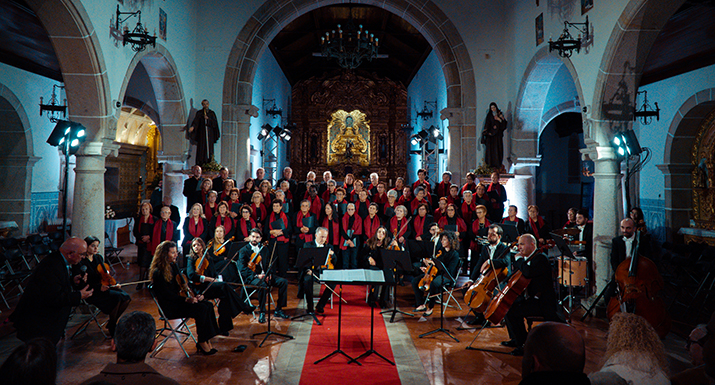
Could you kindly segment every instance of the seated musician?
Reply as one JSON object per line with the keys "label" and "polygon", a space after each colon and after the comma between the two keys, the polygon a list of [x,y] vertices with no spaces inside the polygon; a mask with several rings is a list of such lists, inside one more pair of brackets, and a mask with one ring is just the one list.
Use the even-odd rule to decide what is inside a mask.
{"label": "seated musician", "polygon": [[[314,310],[313,295],[313,282],[316,282],[315,278],[319,278],[323,268],[320,266],[328,266],[324,261],[314,261],[315,267],[303,270],[299,279],[301,286],[299,296],[304,295],[308,311],[308,313],[313,313],[324,314],[324,308],[330,297],[331,291],[325,288]],[[321,248],[325,247],[329,249],[328,257],[334,262],[335,258],[333,251],[333,247],[327,242],[329,230],[323,227],[318,227],[315,231],[315,240],[305,243],[302,248]],[[334,290],[336,286],[333,284],[328,285]]]}
{"label": "seated musician", "polygon": [[[388,248],[392,243],[387,230],[384,226],[379,226],[372,236],[366,241],[363,255],[364,255],[369,269],[376,270],[383,270],[385,282],[390,284],[394,283],[394,271],[384,269],[381,250]],[[383,285],[374,288],[368,302],[372,303],[379,298],[379,306],[383,308],[387,308],[387,286]]]}
{"label": "seated musician", "polygon": [[518,212],[518,208],[514,205],[510,205],[507,210],[508,216],[502,219],[501,223],[506,224],[512,224],[516,226],[517,232],[519,235],[525,233],[526,231],[525,221],[517,216]]}
{"label": "seated musician", "polygon": [[584,257],[587,261],[587,270],[589,282],[592,286],[595,283],[593,277],[592,251],[593,231],[593,223],[589,222],[588,209],[582,209],[577,211],[575,218],[575,227],[579,229],[580,233],[576,241],[580,242],[580,250],[574,251],[574,256]]}
{"label": "seated musician", "polygon": [[[282,310],[287,304],[287,281],[276,274],[276,264],[277,255],[273,255],[269,247],[260,247],[262,235],[261,230],[255,228],[250,230],[249,243],[240,250],[237,261],[237,266],[245,284],[253,286],[259,286],[259,305],[260,311],[259,322],[264,324],[266,320],[265,315],[266,289],[269,286],[278,288],[279,292],[274,316],[286,319],[289,318]],[[255,271],[248,266],[254,253],[260,253],[262,258],[261,263],[256,264]]]}
{"label": "seated musician", "polygon": [[[126,309],[131,301],[130,296],[118,287],[111,287],[107,282],[103,282],[103,277],[109,276],[109,272],[106,268],[105,260],[98,252],[100,241],[96,236],[89,236],[84,239],[87,245],[87,252],[77,265],[72,265],[72,276],[82,275],[81,266],[86,266],[86,272],[87,274],[86,283],[92,291],[92,295],[86,299],[86,302],[95,306],[102,312],[109,315],[109,319],[107,323],[108,334],[113,337],[117,321],[122,314]],[[85,282],[81,282],[81,287],[77,287],[78,290],[85,286]]]}
{"label": "seated musician", "polygon": [[203,239],[197,237],[192,240],[191,245],[191,249],[187,266],[187,275],[193,286],[195,292],[203,294],[205,299],[220,299],[218,306],[218,322],[220,334],[228,337],[229,331],[233,329],[233,319],[242,312],[249,315],[256,308],[251,305],[226,282],[218,281],[218,277],[223,274],[223,271],[217,271],[211,259],[204,252],[206,248]]}
{"label": "seated musician", "polygon": [[207,247],[208,249],[207,256],[211,259],[214,266],[217,271],[224,271],[223,277],[226,281],[233,282],[237,279],[237,271],[232,268],[223,269],[227,264],[231,263],[231,255],[229,255],[230,246],[231,242],[225,238],[225,230],[223,226],[218,226],[214,232],[214,237],[209,242]]}
{"label": "seated musician", "polygon": [[[149,273],[153,286],[154,293],[164,313],[170,319],[194,317],[197,334],[197,351],[204,355],[212,355],[218,351],[212,347],[210,340],[220,333],[212,303],[204,300],[203,295],[194,295],[192,289],[188,287],[188,279],[185,275],[181,274],[175,262],[178,255],[177,246],[173,241],[163,241],[157,247],[151,264]],[[183,278],[187,279],[185,283]]]}
{"label": "seated musician", "polygon": [[400,205],[395,208],[395,216],[390,219],[389,224],[389,230],[393,237],[397,242],[400,246],[404,247],[406,239],[410,236],[409,227],[407,224],[408,220],[406,216],[407,216],[407,211],[406,206]]}
{"label": "seated musician", "polygon": [[576,223],[576,215],[578,211],[578,209],[574,207],[572,207],[568,209],[567,214],[567,222],[563,225],[562,229],[570,228],[574,228],[577,226]]}
{"label": "seated musician", "polygon": [[[649,239],[646,235],[636,232],[636,223],[630,218],[625,218],[620,223],[621,236],[616,237],[612,239],[612,245],[610,259],[612,270],[614,273],[618,270],[618,266],[628,258],[630,258],[637,252],[641,255],[649,256],[652,252]],[[615,293],[617,286],[615,279],[611,279],[604,294],[604,298],[607,304],[610,299]]]}
{"label": "seated musician", "polygon": [[304,244],[313,240],[316,228],[318,227],[318,221],[315,215],[311,211],[311,202],[305,198],[304,200],[300,202],[300,210],[296,212],[293,221],[293,227],[296,231],[297,235],[296,240],[296,248],[302,248]]}
{"label": "seated musician", "polygon": [[503,341],[502,345],[515,348],[510,354],[517,356],[523,355],[523,346],[527,337],[524,321],[527,316],[541,316],[548,321],[560,321],[556,313],[557,304],[550,263],[545,255],[537,251],[535,237],[530,234],[524,234],[519,238],[518,245],[519,252],[515,257],[513,264],[514,273],[519,270],[524,277],[530,280],[525,290],[514,302],[506,314],[505,319],[510,339],[509,341]]}
{"label": "seated musician", "polygon": [[[425,317],[431,315],[437,298],[447,284],[453,284],[457,276],[459,263],[459,239],[455,232],[449,231],[444,231],[440,236],[441,247],[438,249],[434,259],[424,259],[423,262],[427,267],[423,266],[419,268],[424,274],[431,265],[436,268],[437,272],[430,285],[427,294],[420,286],[421,279],[418,275],[413,279],[412,284],[415,295],[416,307],[415,312],[422,312]],[[428,296],[425,300],[425,293]]]}
{"label": "seated musician", "polygon": [[528,205],[528,219],[526,222],[526,233],[533,235],[538,242],[540,246],[544,245],[547,239],[551,239],[551,235],[549,234],[551,230],[550,226],[546,222],[543,217],[539,215],[539,210],[538,206],[534,205]]}

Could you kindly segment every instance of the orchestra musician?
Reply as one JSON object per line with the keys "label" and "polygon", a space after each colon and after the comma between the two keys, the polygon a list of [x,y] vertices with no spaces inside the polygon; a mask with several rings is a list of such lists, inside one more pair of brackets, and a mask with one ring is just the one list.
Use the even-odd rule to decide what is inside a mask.
{"label": "orchestra musician", "polygon": [[[151,248],[153,229],[155,222],[158,220],[151,214],[153,210],[149,202],[145,202],[141,204],[140,214],[135,223],[133,230],[136,241],[137,251],[137,263],[139,267],[139,280],[148,280],[148,270],[152,260],[153,256]],[[140,282],[135,289],[142,290],[145,285]]]}
{"label": "orchestra musician", "polygon": [[[259,306],[260,312],[259,319],[259,323],[266,323],[265,312],[266,290],[269,286],[278,288],[278,299],[274,313],[274,316],[286,319],[290,318],[282,310],[287,304],[287,281],[276,274],[276,267],[275,259],[279,257],[272,252],[271,247],[261,247],[262,231],[256,228],[250,230],[249,243],[242,248],[239,252],[237,263],[239,273],[242,277],[245,284],[253,286],[259,286]],[[260,254],[261,258],[261,262],[257,264],[254,271],[248,266],[254,254]]]}
{"label": "orchestra musician", "polygon": [[208,248],[207,257],[209,257],[214,267],[218,271],[224,271],[223,276],[226,281],[233,282],[237,282],[237,271],[230,266],[224,269],[226,265],[232,262],[231,256],[229,253],[231,242],[226,239],[225,234],[225,228],[222,226],[218,226],[214,231],[214,237],[209,242],[207,248]]}
{"label": "orchestra musician", "polygon": [[291,238],[292,230],[291,222],[285,212],[282,211],[282,201],[275,199],[272,202],[272,211],[268,216],[264,224],[264,238],[270,241],[269,246],[271,250],[275,249],[275,254],[278,276],[285,278],[288,270],[288,255],[289,243]]}
{"label": "orchestra musician", "polygon": [[[313,296],[313,287],[314,277],[319,279],[323,269],[321,266],[328,266],[321,261],[314,261],[315,265],[311,268],[305,269],[301,272],[299,279],[301,283],[299,297],[304,296],[306,303],[308,313],[324,314],[324,308],[330,298],[331,290],[325,289],[322,294],[317,304],[314,309]],[[331,258],[331,261],[335,261],[333,247],[327,242],[329,232],[327,228],[319,227],[315,231],[315,239],[304,244],[302,248],[321,248],[325,247],[329,249],[328,258]],[[328,284],[331,289],[335,290],[335,284]]]}
{"label": "orchestra musician", "polygon": [[583,245],[582,249],[574,252],[574,256],[584,257],[587,261],[587,272],[590,284],[591,285],[595,284],[594,277],[592,252],[593,236],[593,223],[589,222],[588,209],[581,209],[577,211],[575,219],[575,227],[581,231],[576,241],[578,241]]}
{"label": "orchestra musician", "polygon": [[574,207],[572,207],[568,209],[567,214],[567,221],[562,228],[564,229],[569,228],[574,228],[577,226],[576,223],[576,215],[578,211],[578,209]]}
{"label": "orchestra musician", "polygon": [[525,290],[514,302],[506,314],[505,318],[510,340],[501,342],[503,346],[516,348],[510,354],[517,356],[523,355],[523,346],[527,337],[524,321],[527,316],[541,316],[548,321],[561,321],[556,314],[557,304],[553,282],[551,266],[546,256],[537,250],[535,237],[531,234],[525,234],[519,237],[518,246],[519,253],[514,257],[513,268],[514,272],[520,271],[524,278],[531,279]]}
{"label": "orchestra musician", "polygon": [[186,275],[181,274],[175,262],[178,255],[176,243],[172,241],[162,241],[156,248],[150,269],[150,275],[155,296],[167,318],[171,319],[182,318],[194,318],[197,332],[197,351],[204,355],[212,355],[218,351],[212,347],[211,339],[220,333],[212,303],[204,300],[203,295],[195,295],[187,282],[182,282]]}
{"label": "orchestra musician", "polygon": [[233,329],[233,319],[242,312],[248,315],[256,308],[251,305],[228,284],[218,280],[219,273],[224,274],[216,270],[213,261],[207,256],[203,256],[206,249],[203,239],[199,238],[194,238],[190,244],[190,252],[186,270],[187,276],[192,283],[195,292],[199,293],[203,293],[205,299],[220,299],[218,306],[218,323],[220,334],[225,336],[229,336],[229,331]]}
{"label": "orchestra musician", "polygon": [[[424,274],[430,266],[436,267],[437,271],[436,275],[430,285],[429,290],[426,294],[420,287],[421,280],[419,275],[413,279],[412,284],[415,295],[415,299],[416,307],[415,312],[422,312],[425,317],[431,315],[437,298],[446,284],[453,283],[457,276],[459,264],[459,239],[455,232],[449,231],[444,231],[440,236],[441,246],[433,257],[437,261],[430,259],[424,259],[423,263],[428,267],[422,266],[418,268]],[[427,299],[424,298],[427,293]]]}
{"label": "orchestra musician", "polygon": [[652,255],[652,251],[649,238],[646,234],[638,233],[636,229],[636,224],[633,219],[626,217],[620,223],[620,227],[621,235],[612,239],[612,245],[610,259],[611,266],[614,273],[613,277],[605,290],[604,297],[606,304],[615,293],[617,286],[615,279],[615,274],[620,264],[628,258],[632,257],[637,250],[640,255],[648,256]]}
{"label": "orchestra musician", "polygon": [[[97,253],[100,241],[96,236],[89,236],[84,239],[87,245],[87,251],[78,264],[72,266],[72,275],[82,275],[81,266],[86,266],[86,283],[93,291],[91,296],[86,299],[87,303],[94,305],[103,313],[109,315],[109,319],[107,323],[107,327],[110,337],[113,337],[117,321],[126,309],[131,301],[130,296],[118,287],[111,287],[107,282],[103,282],[103,274],[99,272],[101,268],[105,275],[109,275],[105,261],[101,255]],[[79,285],[75,285],[75,289],[80,289],[85,286],[85,282],[81,282]]]}

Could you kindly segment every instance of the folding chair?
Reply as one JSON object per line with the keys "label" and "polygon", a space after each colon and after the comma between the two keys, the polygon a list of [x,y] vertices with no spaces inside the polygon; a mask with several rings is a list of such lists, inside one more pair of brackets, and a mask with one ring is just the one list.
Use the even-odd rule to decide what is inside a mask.
{"label": "folding chair", "polygon": [[[240,269],[237,261],[234,261],[237,269],[241,284],[242,285],[239,289],[243,290],[245,296],[245,300],[248,305],[252,305],[251,298],[255,293],[259,290],[252,287],[250,293],[241,274],[240,273]],[[270,296],[271,305],[276,305],[271,292],[269,298]],[[255,318],[255,309],[252,314]]]}
{"label": "folding chair", "polygon": [[[160,336],[165,338],[159,343],[149,357],[154,357],[163,347],[171,337],[175,338],[184,353],[188,359],[189,355],[183,346],[183,345],[190,337],[196,344],[197,341],[187,324],[188,318],[177,318],[180,322],[178,326],[174,327],[171,323],[171,319],[167,318],[156,297],[153,290],[153,285],[149,284],[148,288],[153,300],[157,307],[160,316],[160,320],[163,321],[163,327],[156,330],[156,338],[157,340]],[[179,335],[185,336],[182,341],[179,336]],[[163,334],[168,331],[167,335]]]}
{"label": "folding chair", "polygon": [[113,245],[110,238],[105,231],[105,259],[107,263],[109,263],[111,270],[116,273],[114,266],[118,264],[126,269],[128,269],[121,260],[119,256],[123,250],[123,248],[118,248]]}
{"label": "folding chair", "polygon": [[20,247],[20,241],[15,238],[3,238],[2,241],[2,245],[5,250],[6,257],[11,264],[15,264],[12,268],[17,269],[19,268],[15,263],[21,259],[25,266],[28,271],[32,270],[29,264],[25,255],[22,251]]}
{"label": "folding chair", "polygon": [[40,260],[40,256],[45,256],[50,253],[50,249],[45,242],[44,237],[38,234],[34,234],[27,237],[25,241],[27,247],[28,253],[34,257],[36,263],[39,264]]}
{"label": "folding chair", "polygon": [[[456,288],[456,279],[459,277],[454,277],[454,280],[450,283],[445,284],[442,289],[444,293],[448,294],[447,300],[445,304],[446,307],[457,307],[462,310],[461,304],[456,299],[453,294],[453,293]],[[459,272],[462,266],[463,260],[460,258],[457,271]],[[437,302],[441,304],[441,300],[442,296],[437,298]],[[448,304],[453,300],[456,306]]]}
{"label": "folding chair", "polygon": [[[97,317],[101,312],[97,307],[88,303],[83,299],[80,306],[85,306],[89,309],[88,313],[90,317],[82,323],[79,327],[73,334],[70,339],[74,339],[79,333],[85,332],[90,323],[94,322],[104,337],[106,339],[111,338],[104,332],[103,327],[106,323],[106,320],[104,323],[100,323]],[[77,310],[80,307],[75,307],[75,315]]]}

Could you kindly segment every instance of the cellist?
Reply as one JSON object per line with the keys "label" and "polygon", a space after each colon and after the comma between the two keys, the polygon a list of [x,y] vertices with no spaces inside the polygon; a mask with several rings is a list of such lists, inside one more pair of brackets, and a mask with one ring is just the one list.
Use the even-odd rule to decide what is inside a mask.
{"label": "cellist", "polygon": [[535,237],[530,234],[525,234],[519,237],[518,246],[519,253],[514,257],[513,268],[514,272],[520,271],[524,278],[531,280],[524,291],[514,302],[506,314],[505,319],[510,339],[501,343],[502,345],[515,348],[510,354],[517,356],[523,356],[523,346],[527,337],[527,332],[524,325],[524,321],[527,316],[541,316],[548,321],[560,321],[556,313],[557,305],[556,294],[554,289],[551,266],[546,256],[537,250]]}
{"label": "cellist", "polygon": [[[459,239],[455,233],[451,231],[444,231],[440,236],[440,242],[441,246],[437,249],[434,259],[438,259],[438,261],[425,261],[428,267],[419,267],[424,274],[431,265],[437,268],[436,275],[430,284],[429,289],[426,293],[420,287],[420,276],[416,276],[412,281],[412,284],[415,295],[416,307],[415,312],[422,312],[425,317],[432,314],[437,297],[445,285],[457,278],[459,263]],[[428,300],[425,303],[425,294],[429,296]]]}
{"label": "cellist", "polygon": [[213,261],[205,251],[206,249],[205,244],[202,238],[196,237],[190,242],[191,248],[186,270],[188,278],[194,286],[194,291],[198,293],[203,293],[205,299],[212,299],[216,298],[220,299],[218,306],[218,320],[219,330],[221,335],[228,336],[231,329],[233,329],[233,319],[242,312],[246,314],[251,314],[255,307],[251,305],[228,284],[218,280],[219,272],[214,267]]}

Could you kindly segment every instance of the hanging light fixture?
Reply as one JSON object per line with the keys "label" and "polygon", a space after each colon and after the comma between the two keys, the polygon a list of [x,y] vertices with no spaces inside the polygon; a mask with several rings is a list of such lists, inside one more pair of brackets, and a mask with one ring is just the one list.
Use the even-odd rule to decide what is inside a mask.
{"label": "hanging light fixture", "polygon": [[[121,24],[128,20],[131,16],[135,16],[139,19],[134,29],[130,32],[128,27],[125,24],[122,35],[123,37],[122,41],[124,46],[131,44],[132,51],[139,52],[144,50],[147,45],[156,46],[156,33],[152,36],[149,35],[147,28],[142,25],[141,20],[141,9],[134,12],[120,12],[119,4],[117,5],[116,18],[116,23],[115,27],[118,32]],[[125,19],[120,19],[121,15],[128,15]]]}
{"label": "hanging light fixture", "polygon": [[59,103],[56,91],[57,88],[63,89],[66,87],[59,85],[53,85],[53,89],[50,100],[50,104],[43,104],[43,97],[40,97],[40,116],[42,116],[44,112],[47,112],[46,116],[49,118],[50,122],[55,123],[60,119],[60,115],[65,119],[67,115],[67,110],[66,99],[64,99],[62,106]]}
{"label": "hanging light fixture", "polygon": [[333,58],[337,59],[338,63],[342,68],[349,69],[354,69],[360,66],[364,60],[370,61],[377,57],[377,53],[380,40],[361,25],[356,28],[352,16],[352,6],[349,11],[350,15],[349,19],[345,26],[345,30],[339,23],[336,29],[326,33],[321,38],[321,52],[323,57]]}
{"label": "hanging light fixture", "polygon": [[657,102],[654,103],[656,108],[653,110],[648,101],[647,96],[647,91],[637,91],[636,95],[644,94],[643,103],[640,109],[634,107],[634,111],[633,118],[635,122],[639,117],[641,125],[649,125],[652,121],[654,116],[658,122],[659,120],[659,114],[660,110],[658,106]]}
{"label": "hanging light fixture", "polygon": [[[549,52],[557,50],[560,57],[567,58],[571,57],[574,50],[579,54],[582,44],[582,38],[581,34],[583,34],[583,40],[587,41],[589,38],[589,25],[588,16],[586,16],[586,21],[583,23],[572,23],[564,20],[564,29],[562,33],[556,41],[549,40]],[[578,38],[575,39],[569,32],[569,27],[574,27],[579,31]],[[582,28],[578,26],[583,26]]]}

